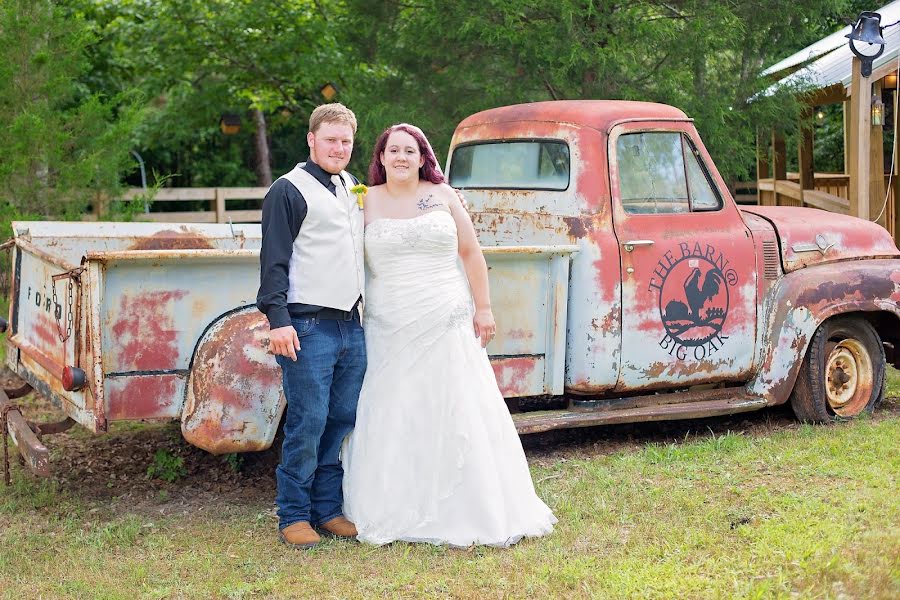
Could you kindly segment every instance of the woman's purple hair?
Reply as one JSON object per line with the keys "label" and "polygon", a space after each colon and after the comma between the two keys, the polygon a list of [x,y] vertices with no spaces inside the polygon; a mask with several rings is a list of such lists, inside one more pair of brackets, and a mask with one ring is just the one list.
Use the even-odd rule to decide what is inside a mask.
{"label": "woman's purple hair", "polygon": [[386,183],[386,174],[384,165],[381,159],[381,154],[385,151],[388,139],[391,133],[398,130],[406,132],[416,140],[421,154],[424,158],[424,163],[419,169],[419,179],[428,181],[437,184],[447,182],[438,163],[432,147],[420,128],[406,123],[400,123],[387,128],[377,139],[368,172],[368,186],[380,185]]}

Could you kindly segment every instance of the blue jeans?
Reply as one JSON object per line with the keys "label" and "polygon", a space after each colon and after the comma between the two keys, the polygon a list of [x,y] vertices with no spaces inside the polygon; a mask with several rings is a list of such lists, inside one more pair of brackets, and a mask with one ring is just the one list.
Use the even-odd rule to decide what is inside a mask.
{"label": "blue jeans", "polygon": [[307,521],[316,526],[342,515],[342,488],[343,470],[339,457],[343,440],[354,427],[358,398],[366,368],[366,351],[363,331],[357,317],[349,321],[312,318],[292,318],[292,324],[297,332],[301,346],[296,362],[282,356],[275,357],[283,372],[283,387],[287,403],[281,461],[276,470],[278,518],[280,530],[299,521]]}

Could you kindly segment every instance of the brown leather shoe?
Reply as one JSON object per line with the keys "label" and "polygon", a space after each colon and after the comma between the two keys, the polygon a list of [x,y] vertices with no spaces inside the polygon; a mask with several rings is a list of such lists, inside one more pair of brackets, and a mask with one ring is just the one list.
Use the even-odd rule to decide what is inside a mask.
{"label": "brown leather shoe", "polygon": [[286,544],[301,548],[311,548],[321,541],[320,537],[313,529],[308,522],[298,522],[290,525],[281,530],[280,534],[282,542]]}
{"label": "brown leather shoe", "polygon": [[354,538],[359,534],[354,524],[343,516],[340,516],[321,524],[319,528],[332,535],[337,537],[350,538]]}

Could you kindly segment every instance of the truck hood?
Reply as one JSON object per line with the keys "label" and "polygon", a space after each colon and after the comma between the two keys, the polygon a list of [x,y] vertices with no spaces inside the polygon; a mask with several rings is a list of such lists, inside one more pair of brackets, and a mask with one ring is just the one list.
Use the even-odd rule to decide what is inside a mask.
{"label": "truck hood", "polygon": [[790,272],[809,265],[851,259],[890,257],[900,257],[900,252],[888,232],[880,225],[862,219],[811,208],[761,206],[741,207],[740,211],[764,218],[774,226],[779,240],[784,271]]}

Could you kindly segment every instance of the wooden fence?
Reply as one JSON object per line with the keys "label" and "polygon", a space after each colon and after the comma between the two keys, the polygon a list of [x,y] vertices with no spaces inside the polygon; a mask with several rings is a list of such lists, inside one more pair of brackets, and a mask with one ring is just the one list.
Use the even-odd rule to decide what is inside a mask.
{"label": "wooden fence", "polygon": [[[136,216],[137,220],[161,222],[226,223],[261,222],[261,203],[268,188],[264,187],[220,187],[218,188],[160,188],[152,199],[153,211],[142,213]],[[207,201],[209,208],[205,210],[159,211],[166,203],[181,202],[186,201]],[[258,201],[259,208],[234,210],[228,208],[229,201],[252,200]],[[131,188],[124,194],[123,199],[130,200],[141,197],[145,192],[139,188]],[[106,203],[99,203],[94,212],[88,219],[102,219],[107,207]]]}
{"label": "wooden fence", "polygon": [[[137,220],[156,222],[218,223],[261,222],[261,203],[268,188],[264,187],[220,187],[216,188],[160,188],[152,199],[153,210],[136,215]],[[756,204],[758,200],[757,183],[754,181],[733,183],[730,190],[738,204]],[[160,210],[165,204],[185,201],[208,201],[208,210]],[[259,209],[228,209],[228,202],[254,200],[259,202]],[[85,216],[85,220],[93,220],[102,219],[107,210],[107,203],[101,201],[91,214]],[[139,188],[130,188],[121,199],[130,200],[141,197],[145,192]]]}

